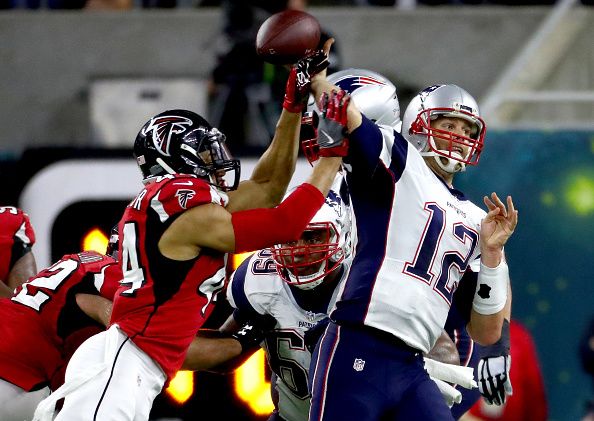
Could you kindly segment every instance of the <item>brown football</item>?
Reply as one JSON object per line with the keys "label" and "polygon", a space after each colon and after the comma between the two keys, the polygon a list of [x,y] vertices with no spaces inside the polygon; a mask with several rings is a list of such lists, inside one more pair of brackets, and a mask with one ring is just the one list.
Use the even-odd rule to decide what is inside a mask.
{"label": "brown football", "polygon": [[306,12],[295,10],[285,10],[269,17],[261,26],[258,31],[256,41],[256,49],[259,56],[265,61],[274,64],[293,64],[317,48],[320,41],[320,25],[316,18]]}

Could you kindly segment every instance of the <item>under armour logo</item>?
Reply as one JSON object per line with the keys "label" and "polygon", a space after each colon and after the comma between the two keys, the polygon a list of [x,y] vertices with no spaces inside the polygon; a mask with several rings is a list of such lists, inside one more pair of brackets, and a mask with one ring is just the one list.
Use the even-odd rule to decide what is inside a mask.
{"label": "under armour logo", "polygon": [[365,363],[365,360],[358,358],[354,359],[353,368],[355,371],[363,371]]}
{"label": "under armour logo", "polygon": [[486,299],[490,298],[490,295],[491,287],[485,284],[480,284],[477,294],[480,298]]}
{"label": "under armour logo", "polygon": [[253,328],[254,327],[250,325],[246,325],[240,329],[237,333],[237,335],[243,336],[247,335],[248,331],[252,330]]}

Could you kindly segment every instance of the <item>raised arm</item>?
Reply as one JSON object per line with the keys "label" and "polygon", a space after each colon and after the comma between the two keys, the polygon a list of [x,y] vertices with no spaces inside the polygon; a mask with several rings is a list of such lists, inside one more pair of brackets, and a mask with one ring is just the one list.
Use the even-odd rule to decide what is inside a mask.
{"label": "raised arm", "polygon": [[340,157],[328,157],[318,160],[308,180],[301,185],[278,206],[270,209],[266,208],[253,209],[231,213],[225,208],[216,204],[205,204],[187,210],[175,220],[162,236],[158,246],[162,254],[174,260],[186,260],[196,257],[202,248],[208,248],[224,252],[238,252],[258,250],[280,243],[297,240],[311,219],[323,204],[342,161]]}
{"label": "raised arm", "polygon": [[299,146],[299,132],[301,121],[301,115],[310,92],[310,84],[311,76],[327,67],[328,61],[326,54],[321,51],[299,61],[291,70],[287,83],[283,107],[272,142],[259,160],[249,180],[242,182],[236,191],[228,193],[230,200],[227,209],[231,212],[248,209],[274,206],[280,203],[294,172]]}

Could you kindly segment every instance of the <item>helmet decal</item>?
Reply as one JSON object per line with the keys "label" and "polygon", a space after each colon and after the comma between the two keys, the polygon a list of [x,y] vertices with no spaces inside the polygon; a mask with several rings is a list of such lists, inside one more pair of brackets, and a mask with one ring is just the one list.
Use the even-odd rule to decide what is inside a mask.
{"label": "helmet decal", "polygon": [[[176,109],[165,111],[153,117],[144,124],[136,138],[134,144],[133,154],[142,173],[145,182],[149,182],[154,177],[170,174],[186,174],[198,177],[221,190],[226,191],[234,190],[238,185],[240,177],[240,164],[238,160],[233,158],[225,144],[226,137],[199,115],[189,110]],[[180,193],[179,197],[180,205],[184,206],[192,198]]]}
{"label": "helmet decal", "polygon": [[171,156],[169,150],[172,135],[182,133],[186,131],[188,127],[192,125],[192,121],[188,118],[180,116],[165,116],[154,117],[144,131],[145,136],[152,132],[152,141],[157,151],[166,156]]}
{"label": "helmet decal", "polygon": [[343,90],[348,92],[352,92],[356,89],[363,86],[370,85],[387,85],[382,80],[368,76],[352,76],[350,77],[346,77],[337,81],[335,84]]}
{"label": "helmet decal", "polygon": [[338,218],[342,217],[343,213],[342,200],[338,194],[332,190],[330,190],[325,200],[325,204],[329,206],[330,208],[336,212]]}

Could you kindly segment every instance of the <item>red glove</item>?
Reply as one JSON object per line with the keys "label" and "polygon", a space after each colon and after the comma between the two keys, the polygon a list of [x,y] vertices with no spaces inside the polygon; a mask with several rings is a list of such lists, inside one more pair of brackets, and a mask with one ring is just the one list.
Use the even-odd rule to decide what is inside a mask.
{"label": "red glove", "polygon": [[347,108],[350,101],[350,96],[345,91],[341,90],[337,92],[333,90],[330,96],[326,93],[321,97],[319,107],[321,114],[317,132],[317,144],[319,147],[319,155],[327,157],[346,156],[348,153],[348,139],[346,136],[347,114]]}
{"label": "red glove", "polygon": [[287,82],[283,106],[288,112],[298,113],[302,112],[306,105],[309,96],[311,81],[311,77],[319,73],[328,67],[329,63],[327,55],[321,50],[317,50],[308,56],[298,61],[291,69]]}

